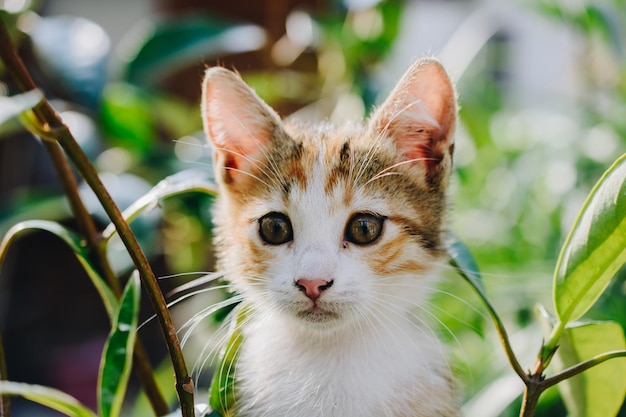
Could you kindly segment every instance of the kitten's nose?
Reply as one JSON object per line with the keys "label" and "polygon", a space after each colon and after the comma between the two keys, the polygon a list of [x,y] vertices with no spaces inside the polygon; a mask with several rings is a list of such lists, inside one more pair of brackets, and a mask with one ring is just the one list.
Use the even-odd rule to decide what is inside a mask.
{"label": "kitten's nose", "polygon": [[333,285],[334,281],[332,280],[329,281],[321,279],[316,279],[302,278],[294,282],[297,288],[305,293],[305,295],[313,301],[316,301],[320,296],[323,291],[329,288]]}

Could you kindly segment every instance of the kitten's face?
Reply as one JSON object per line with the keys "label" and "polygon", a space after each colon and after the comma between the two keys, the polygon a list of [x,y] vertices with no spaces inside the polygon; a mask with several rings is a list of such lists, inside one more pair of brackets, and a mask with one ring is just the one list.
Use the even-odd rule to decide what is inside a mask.
{"label": "kitten's face", "polygon": [[400,311],[421,301],[433,282],[431,269],[440,252],[440,230],[445,208],[445,190],[451,162],[452,140],[456,108],[453,89],[441,67],[435,61],[421,61],[410,70],[391,96],[366,125],[335,127],[321,123],[308,125],[281,121],[237,76],[223,69],[209,69],[204,86],[203,114],[207,133],[216,146],[216,176],[221,190],[215,218],[220,265],[226,276],[245,297],[269,311],[279,312],[312,327],[330,328],[362,320],[371,321],[382,311]]}

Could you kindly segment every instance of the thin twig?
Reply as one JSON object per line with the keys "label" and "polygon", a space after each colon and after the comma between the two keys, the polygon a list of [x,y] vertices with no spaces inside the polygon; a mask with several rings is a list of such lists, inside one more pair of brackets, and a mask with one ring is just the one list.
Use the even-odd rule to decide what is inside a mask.
{"label": "thin twig", "polygon": [[[177,385],[189,379],[183,361],[181,366],[182,351],[177,353],[180,349],[176,334],[164,301],[159,304],[158,296],[163,297],[158,285],[146,285],[152,279],[156,283],[156,279],[128,226],[123,220],[116,222],[115,216],[121,217],[117,208],[99,180],[95,171],[69,131],[65,126],[47,100],[43,100],[33,111],[43,126],[60,133],[59,142],[63,147],[72,149],[73,160],[81,174],[90,176],[88,183],[101,201],[107,201],[103,206],[116,226],[128,229],[123,240],[134,260],[142,264],[142,268],[137,265],[148,291],[158,316],[168,316],[160,321],[163,332],[171,352],[174,351],[173,357],[174,367],[177,372]],[[57,143],[44,140],[60,177],[81,231],[88,241],[101,268],[115,293],[121,294],[119,284],[112,273],[104,252],[98,243],[99,238],[92,220],[79,197],[75,181],[66,160]],[[34,89],[35,85],[18,55],[15,52],[4,21],[0,18],[0,55],[8,71],[21,91],[29,91]],[[139,342],[134,354],[138,367],[137,371],[143,384],[154,411],[159,415],[165,415],[169,409],[156,384],[153,371],[142,346]],[[183,416],[193,416],[193,398],[191,398],[191,414],[183,412]],[[175,340],[171,340],[173,333]]]}
{"label": "thin twig", "polygon": [[579,374],[608,360],[621,357],[626,359],[626,350],[617,350],[603,353],[595,356],[585,361],[568,368],[549,378],[544,380],[542,383],[545,389],[557,384],[563,381]]}
{"label": "thin twig", "polygon": [[510,343],[509,337],[503,322],[494,307],[489,300],[481,285],[457,263],[454,259],[450,259],[450,263],[465,280],[472,286],[487,309],[496,328],[499,338],[509,362],[514,370],[527,386],[529,382],[529,375],[524,371],[517,358]]}

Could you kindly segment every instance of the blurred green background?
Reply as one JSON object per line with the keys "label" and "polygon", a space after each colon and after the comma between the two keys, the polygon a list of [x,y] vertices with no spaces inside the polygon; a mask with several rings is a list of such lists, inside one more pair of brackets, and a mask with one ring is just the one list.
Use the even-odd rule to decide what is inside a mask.
{"label": "blurred green background", "polygon": [[[439,56],[458,86],[461,118],[457,134],[450,228],[471,248],[482,270],[489,296],[507,321],[514,348],[528,368],[542,341],[533,313],[536,303],[551,307],[552,270],[561,244],[588,192],[603,172],[626,148],[626,6],[622,0],[534,0],[528,1],[430,0],[410,1],[346,0],[205,1],[199,0],[84,1],[76,0],[0,0],[0,16],[7,22],[31,74],[82,145],[121,208],[126,207],[164,177],[189,168],[210,171],[210,152],[200,131],[199,98],[203,69],[217,64],[236,69],[282,117],[296,113],[305,118],[362,119],[387,93],[412,62],[423,55]],[[109,325],[96,293],[68,251],[51,237],[37,234],[22,239],[0,270],[0,318],[11,379],[57,387],[93,405],[99,357]],[[451,365],[462,379],[467,417],[517,416],[522,385],[509,368],[483,308],[468,286],[452,273],[446,273],[447,278],[430,309],[451,349]],[[22,219],[51,219],[70,226],[74,225],[57,178],[42,146],[15,121],[0,125],[0,234]],[[167,201],[134,223],[133,228],[160,277],[213,270],[208,196],[191,195]],[[626,274],[623,269],[588,317],[600,319],[612,318],[626,327]],[[567,416],[556,389],[543,396],[537,416]],[[155,363],[164,357],[164,348],[153,322],[141,329]],[[201,295],[172,308],[179,324],[211,301]],[[131,265],[119,243],[110,249],[114,267],[121,276],[129,272]],[[14,416],[51,416],[57,415],[16,399]],[[84,190],[84,198],[101,226],[108,222],[92,195]],[[0,65],[0,95],[18,93]],[[203,343],[203,329],[186,346],[190,362]],[[194,277],[185,276],[161,281],[165,292]]]}

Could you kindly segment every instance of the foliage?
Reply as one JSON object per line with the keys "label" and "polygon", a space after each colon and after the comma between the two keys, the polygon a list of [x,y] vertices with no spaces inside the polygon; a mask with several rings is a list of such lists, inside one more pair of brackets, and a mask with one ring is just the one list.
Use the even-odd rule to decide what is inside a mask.
{"label": "foliage", "polygon": [[[452,267],[465,281],[460,283],[452,278],[432,306],[441,314],[442,327],[460,347],[453,352],[467,368],[468,403],[488,395],[472,387],[497,387],[510,373],[486,347],[494,334],[503,342],[506,358],[528,390],[522,401],[514,394],[500,411],[481,410],[481,415],[515,415],[522,404],[522,415],[548,416],[563,401],[570,415],[592,417],[618,415],[626,389],[624,271],[620,269],[626,258],[625,156],[617,159],[592,189],[600,173],[626,148],[623,110],[626,106],[623,53],[625,11],[607,0],[600,5],[584,2],[577,9],[557,0],[538,0],[536,8],[563,26],[579,32],[589,55],[608,57],[619,75],[610,90],[597,70],[589,70],[577,109],[552,110],[509,107],[499,81],[483,76],[491,69],[480,65],[490,50],[488,44],[459,82],[461,101],[455,200],[454,228],[461,237],[451,238],[448,250]],[[199,58],[210,59],[227,54],[227,34],[252,28],[222,19],[184,17],[153,20],[153,31],[133,39],[118,79],[106,83],[96,79],[87,89],[70,76],[60,77],[62,98],[88,106],[82,115],[102,136],[91,137],[69,125],[84,151],[95,149],[89,156],[102,174],[126,179],[112,199],[126,207],[122,215],[150,257],[155,254],[156,238],[162,238],[165,261],[173,274],[210,269],[205,254],[210,251],[210,205],[215,192],[210,177],[184,169],[197,164],[210,171],[210,159],[200,136],[196,105],[164,89],[164,80]],[[375,102],[377,88],[374,82],[375,67],[387,56],[398,34],[403,8],[402,2],[384,1],[361,10],[334,6],[322,14],[300,12],[296,17],[312,25],[311,36],[302,44],[286,35],[290,53],[282,67],[242,74],[274,106],[323,108],[323,115],[344,118],[346,107],[359,117]],[[75,231],[60,224],[68,218],[81,216],[68,212],[59,199],[32,195],[21,212],[10,206],[0,207],[0,230],[5,234],[0,250],[0,263],[14,241],[27,231],[41,230],[55,235],[71,249],[96,288],[113,323],[102,358],[98,415],[115,417],[121,414],[130,370],[138,316],[138,279],[131,277],[123,294],[117,293],[97,252],[107,253],[116,279],[133,269],[133,261],[117,262],[118,224],[110,224],[98,233],[100,243],[90,242],[84,229]],[[13,120],[19,113],[24,124],[47,141],[64,144],[63,131],[40,122],[41,93],[34,91],[0,98],[0,132],[14,132]],[[72,416],[94,416],[93,412],[63,393],[44,387],[0,381],[0,392],[26,397]],[[232,375],[216,373],[209,400],[216,414],[228,415],[228,401],[222,407],[219,393],[231,396]],[[234,370],[239,335],[234,333],[219,367]],[[544,282],[554,263],[552,308],[534,307],[550,302]],[[1,12],[15,40],[18,17]],[[542,346],[531,312],[536,309],[546,338]],[[37,56],[43,67],[68,48]],[[165,178],[150,190],[135,186],[129,177],[154,183]],[[68,67],[78,66],[69,53],[58,60]],[[495,324],[495,334],[482,315],[484,307]],[[529,372],[523,362],[534,354],[536,362]],[[487,265],[491,273],[479,274],[477,265]],[[363,22],[376,23],[372,31],[363,30]],[[80,91],[91,91],[89,100],[81,101]],[[505,282],[500,276],[519,278],[520,283]],[[259,45],[241,45],[242,50],[254,51]],[[602,152],[596,141],[604,143],[610,151]],[[101,222],[109,223],[108,213],[102,213]],[[188,382],[176,388],[192,391]],[[548,389],[558,383],[560,395]],[[78,167],[87,162],[75,159],[68,153]],[[32,36],[35,46],[42,37]]]}
{"label": "foliage", "polygon": [[121,298],[119,308],[112,324],[112,330],[105,345],[100,369],[98,389],[99,396],[98,407],[100,417],[119,417],[125,395],[132,364],[132,354],[128,353],[133,351],[136,338],[139,305],[140,289],[139,276],[135,273],[131,278]]}

